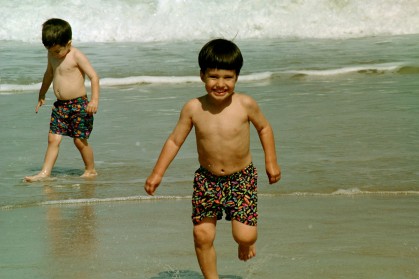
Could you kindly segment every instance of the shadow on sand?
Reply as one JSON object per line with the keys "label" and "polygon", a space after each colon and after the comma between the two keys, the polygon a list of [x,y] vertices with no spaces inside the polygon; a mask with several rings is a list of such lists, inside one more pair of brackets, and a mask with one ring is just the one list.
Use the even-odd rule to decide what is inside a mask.
{"label": "shadow on sand", "polygon": [[[178,278],[181,279],[203,279],[203,276],[199,273],[195,271],[185,270],[177,270],[175,271],[167,271],[161,272],[157,275],[149,279],[176,279]],[[220,279],[242,279],[244,278],[240,276],[230,275],[220,275]]]}

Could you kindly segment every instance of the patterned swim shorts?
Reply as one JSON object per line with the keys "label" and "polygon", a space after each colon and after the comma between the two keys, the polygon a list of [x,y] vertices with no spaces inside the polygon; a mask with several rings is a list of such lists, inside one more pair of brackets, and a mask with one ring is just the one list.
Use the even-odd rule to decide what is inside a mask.
{"label": "patterned swim shorts", "polygon": [[87,96],[83,96],[78,98],[70,100],[57,100],[54,104],[51,115],[50,125],[50,129],[49,133],[67,136],[69,136],[73,138],[88,139],[90,135],[93,128],[93,115],[87,114],[86,109],[88,104],[88,100]]}
{"label": "patterned swim shorts", "polygon": [[235,220],[247,225],[254,226],[257,224],[257,219],[258,215],[257,210],[257,171],[252,162],[248,167],[238,172],[224,176],[216,176],[201,166],[195,173],[192,201],[193,212],[192,213],[192,220],[195,225],[200,223],[204,217],[217,217],[218,220],[222,219],[223,213],[223,209],[226,214],[226,220]]}

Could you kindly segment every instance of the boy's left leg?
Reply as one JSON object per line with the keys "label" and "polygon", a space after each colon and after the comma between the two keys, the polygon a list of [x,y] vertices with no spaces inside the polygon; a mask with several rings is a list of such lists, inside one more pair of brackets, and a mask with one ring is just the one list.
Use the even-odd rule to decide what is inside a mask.
{"label": "boy's left leg", "polygon": [[256,248],[255,243],[257,239],[257,226],[252,226],[241,223],[235,220],[232,220],[232,232],[234,240],[238,243],[238,256],[241,261],[246,261],[256,256]]}
{"label": "boy's left leg", "polygon": [[90,177],[98,175],[95,169],[95,168],[93,151],[91,147],[88,143],[87,139],[74,138],[74,143],[81,155],[84,163],[85,165],[85,171],[82,177]]}

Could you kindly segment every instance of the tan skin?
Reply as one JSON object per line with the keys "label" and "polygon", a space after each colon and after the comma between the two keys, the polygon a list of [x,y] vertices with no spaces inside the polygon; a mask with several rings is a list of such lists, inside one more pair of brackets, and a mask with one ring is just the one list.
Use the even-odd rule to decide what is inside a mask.
{"label": "tan skin", "polygon": [[[251,163],[252,159],[250,151],[250,122],[256,127],[265,155],[265,166],[270,185],[277,182],[281,179],[281,171],[277,161],[273,131],[269,123],[260,110],[258,105],[254,99],[247,95],[235,93],[234,89],[238,78],[234,70],[214,69],[208,69],[205,73],[201,73],[201,79],[204,83],[207,94],[199,98],[190,100],[182,109],[177,125],[165,143],[151,175],[147,178],[144,188],[149,195],[153,195],[161,182],[165,172],[194,126],[198,153],[198,159],[200,164],[214,174],[220,176],[232,174],[245,168]],[[200,266],[205,278],[218,278],[216,266],[216,255],[213,243],[215,238],[216,218],[206,218],[199,224],[194,226],[194,233],[195,249]],[[256,255],[255,243],[257,238],[257,227],[245,225],[233,219],[232,224],[233,237],[238,244],[238,257],[245,261]]]}
{"label": "tan skin", "polygon": [[[45,96],[52,82],[53,84],[54,94],[58,100],[69,100],[84,96],[86,95],[86,89],[84,84],[86,74],[91,82],[91,96],[90,101],[87,107],[87,113],[92,114],[97,113],[99,98],[99,77],[84,54],[72,46],[71,41],[65,46],[55,45],[48,49],[48,62],[39,94],[38,102],[35,108],[35,112],[38,113],[39,109],[45,102]],[[48,145],[42,169],[39,173],[33,176],[28,176],[24,178],[25,181],[30,182],[41,180],[49,177],[58,156],[59,148],[62,139],[62,135],[52,134],[48,134]],[[97,175],[94,165],[94,160],[93,151],[86,139],[74,138],[74,143],[81,155],[85,165],[85,171],[81,177],[91,177]]]}

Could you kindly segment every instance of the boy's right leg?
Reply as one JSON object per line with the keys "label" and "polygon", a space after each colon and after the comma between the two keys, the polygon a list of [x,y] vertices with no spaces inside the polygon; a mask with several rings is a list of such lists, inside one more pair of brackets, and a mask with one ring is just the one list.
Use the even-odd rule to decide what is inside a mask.
{"label": "boy's right leg", "polygon": [[205,279],[218,279],[217,265],[215,248],[214,247],[214,243],[216,232],[216,218],[204,218],[199,224],[195,225],[193,230],[195,249],[200,268],[202,272]]}
{"label": "boy's right leg", "polygon": [[49,133],[48,136],[48,145],[44,160],[44,163],[42,169],[37,175],[24,177],[26,178],[23,179],[27,182],[39,181],[50,176],[53,167],[57,159],[59,151],[59,147],[62,140],[62,136],[61,135]]}

